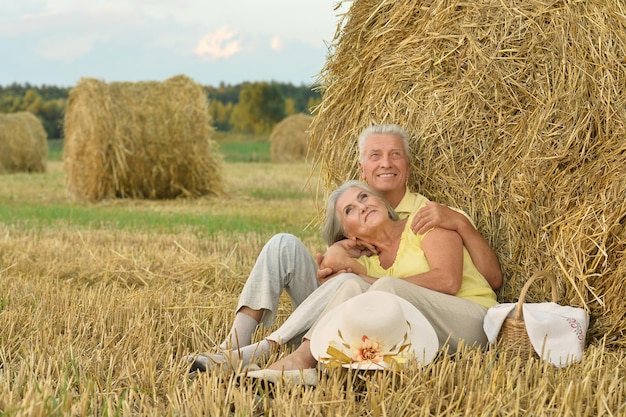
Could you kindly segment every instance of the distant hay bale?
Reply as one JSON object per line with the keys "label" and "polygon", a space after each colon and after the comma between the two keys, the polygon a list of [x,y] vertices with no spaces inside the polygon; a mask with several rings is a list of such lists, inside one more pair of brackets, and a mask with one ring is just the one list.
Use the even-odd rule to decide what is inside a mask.
{"label": "distant hay bale", "polygon": [[307,157],[307,153],[309,145],[309,128],[313,119],[311,115],[302,113],[293,115],[287,117],[275,126],[270,136],[271,156],[272,162],[288,162],[305,161]]}
{"label": "distant hay bale", "polygon": [[0,114],[0,173],[29,172],[45,172],[46,168],[46,161],[48,150],[47,135],[42,123],[36,116],[29,112],[16,112],[18,113]]}
{"label": "distant hay bale", "polygon": [[83,77],[70,92],[64,123],[65,135],[63,159],[68,190],[78,198],[95,201],[107,198],[131,198],[162,199],[217,194],[222,192],[222,159],[217,145],[211,138],[211,129],[206,94],[201,86],[184,76],[177,76],[161,82],[120,82],[108,83]]}
{"label": "distant hay bale", "polygon": [[[333,43],[331,53],[320,75],[324,95],[311,129],[311,138],[327,189],[351,177],[358,177],[356,136],[367,125],[392,122],[405,126],[412,139],[413,173],[409,186],[434,200],[467,210],[499,256],[506,282],[499,292],[500,301],[516,301],[523,283],[537,270],[547,269],[558,277],[561,302],[588,308],[592,317],[589,337],[596,340],[606,337],[607,346],[625,347],[626,248],[626,4],[621,0],[528,0],[449,1],[445,2],[357,0],[353,3]],[[531,290],[527,301],[549,300],[548,286]]]}

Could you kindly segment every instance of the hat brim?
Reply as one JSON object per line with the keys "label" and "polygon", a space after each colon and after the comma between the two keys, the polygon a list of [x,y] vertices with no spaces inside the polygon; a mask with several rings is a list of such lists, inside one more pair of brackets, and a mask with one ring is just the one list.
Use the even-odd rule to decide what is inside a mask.
{"label": "hat brim", "polygon": [[[423,365],[430,363],[439,349],[439,343],[434,328],[421,312],[408,301],[394,294],[386,293],[393,295],[399,303],[406,319],[410,323],[410,328],[407,340],[411,345],[407,351],[411,353],[417,362]],[[343,315],[346,308],[345,302],[326,313],[318,322],[311,335],[310,342],[310,351],[316,359],[324,364],[324,360],[319,358],[328,357],[327,348],[331,342],[342,343],[338,335],[338,324],[342,321],[337,319]],[[359,362],[347,363],[342,367],[363,370],[381,370],[391,368],[391,364],[384,362],[375,363]]]}

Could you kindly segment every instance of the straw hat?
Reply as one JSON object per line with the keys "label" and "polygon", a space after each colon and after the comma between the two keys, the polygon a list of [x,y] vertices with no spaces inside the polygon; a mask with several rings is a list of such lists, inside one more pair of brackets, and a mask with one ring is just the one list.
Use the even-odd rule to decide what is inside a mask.
{"label": "straw hat", "polygon": [[352,298],[337,306],[324,315],[313,330],[310,341],[311,352],[316,359],[328,367],[341,367],[366,370],[395,368],[412,358],[423,365],[427,364],[433,359],[439,348],[439,343],[434,329],[421,312],[406,300],[392,293],[380,291],[369,291]]}

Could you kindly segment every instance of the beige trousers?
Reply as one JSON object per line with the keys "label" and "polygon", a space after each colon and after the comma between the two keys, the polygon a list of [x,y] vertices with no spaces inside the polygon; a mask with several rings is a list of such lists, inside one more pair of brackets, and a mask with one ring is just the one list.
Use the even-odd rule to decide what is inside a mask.
{"label": "beige trousers", "polygon": [[[488,341],[483,329],[483,322],[487,309],[471,301],[431,290],[409,283],[405,280],[392,277],[381,277],[372,286],[354,274],[350,279],[346,279],[338,289],[319,317],[323,317],[325,313],[341,303],[361,293],[372,290],[391,292],[405,299],[415,306],[428,320],[432,325],[438,337],[440,349],[446,346],[449,353],[455,353],[459,344],[462,339],[466,345],[474,345],[485,347]],[[315,324],[303,337],[310,338]]]}

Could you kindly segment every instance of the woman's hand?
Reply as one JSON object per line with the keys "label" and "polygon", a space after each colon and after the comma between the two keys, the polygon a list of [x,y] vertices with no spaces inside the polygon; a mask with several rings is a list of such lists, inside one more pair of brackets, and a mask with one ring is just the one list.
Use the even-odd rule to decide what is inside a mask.
{"label": "woman's hand", "polygon": [[340,273],[353,272],[353,266],[358,265],[354,260],[362,256],[369,256],[378,252],[375,247],[357,239],[345,239],[335,243],[329,248],[325,254],[317,254],[318,271],[317,276],[319,282],[323,283]]}

